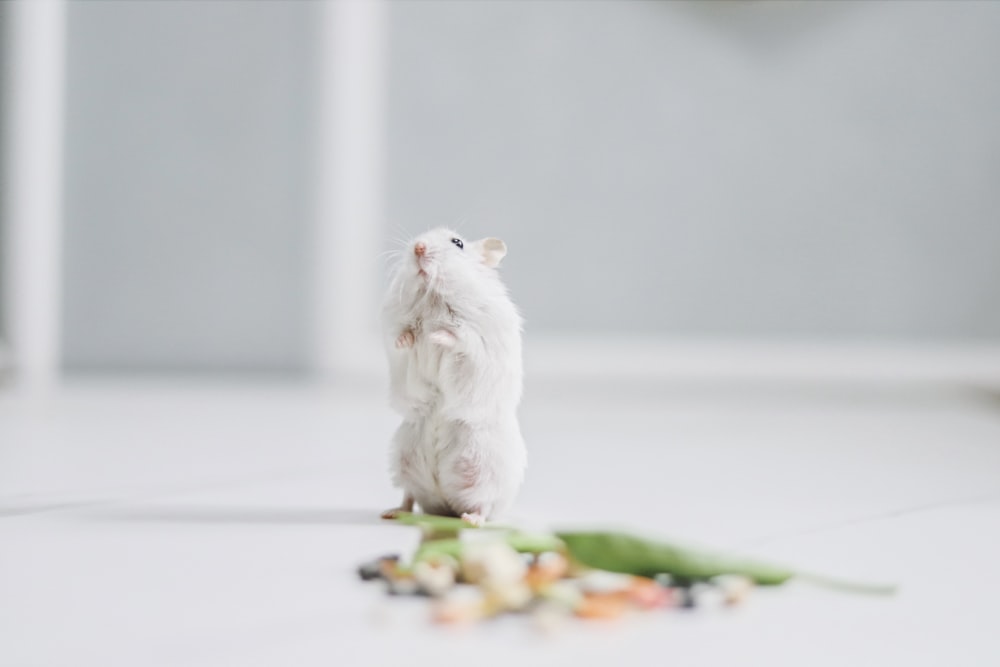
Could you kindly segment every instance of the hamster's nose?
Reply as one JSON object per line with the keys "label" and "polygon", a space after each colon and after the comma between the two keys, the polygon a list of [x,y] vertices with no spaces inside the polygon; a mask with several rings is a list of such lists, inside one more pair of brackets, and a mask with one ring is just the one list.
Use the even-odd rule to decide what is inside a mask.
{"label": "hamster's nose", "polygon": [[418,256],[423,256],[426,251],[426,245],[421,242],[414,245],[414,253]]}

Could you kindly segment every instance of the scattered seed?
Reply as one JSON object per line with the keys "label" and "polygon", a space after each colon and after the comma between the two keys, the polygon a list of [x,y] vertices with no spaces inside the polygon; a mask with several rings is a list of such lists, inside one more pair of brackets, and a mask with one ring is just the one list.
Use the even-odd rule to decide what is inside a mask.
{"label": "scattered seed", "polygon": [[480,584],[487,582],[495,584],[518,582],[523,578],[527,570],[527,566],[515,550],[501,541],[486,542],[469,544],[462,554],[461,565],[463,580],[469,583]]}
{"label": "scattered seed", "polygon": [[381,578],[382,574],[380,563],[377,561],[370,561],[362,564],[357,571],[360,579],[364,581],[370,581],[376,579]]}
{"label": "scattered seed", "polygon": [[405,573],[400,566],[397,560],[383,558],[378,561],[380,572],[380,576],[386,580],[390,580],[402,577]]}
{"label": "scattered seed", "polygon": [[578,579],[581,590],[585,593],[601,594],[608,593],[625,591],[629,589],[632,584],[633,579],[632,575],[623,574],[597,570],[591,570]]}
{"label": "scattered seed", "polygon": [[566,576],[568,567],[567,559],[559,554],[544,554],[552,558],[539,558],[536,563],[529,567],[525,577],[526,583],[535,591],[539,591]]}
{"label": "scattered seed", "polygon": [[460,599],[450,599],[446,598],[437,602],[433,608],[432,615],[433,620],[440,623],[453,624],[469,623],[478,620],[484,616],[484,611],[482,602]]}
{"label": "scattered seed", "polygon": [[671,589],[676,602],[676,607],[687,610],[694,610],[697,606],[697,599],[690,587],[675,587]]}
{"label": "scattered seed", "polygon": [[651,609],[670,606],[674,600],[671,590],[650,579],[639,577],[635,577],[628,591],[630,601],[636,606],[642,609]]}
{"label": "scattered seed", "polygon": [[700,582],[692,585],[689,589],[693,598],[696,602],[696,606],[700,608],[721,608],[725,603],[725,595],[719,587],[707,582]]}
{"label": "scattered seed", "polygon": [[595,594],[585,595],[582,601],[575,609],[575,614],[579,617],[589,619],[599,619],[608,620],[618,618],[624,614],[627,609],[627,598],[619,593]]}
{"label": "scattered seed", "polygon": [[387,578],[387,592],[391,595],[408,596],[417,594],[421,592],[420,586],[416,579],[412,577],[400,577],[396,578]]}
{"label": "scattered seed", "polygon": [[433,597],[440,597],[449,591],[456,584],[456,570],[447,564],[435,563],[428,561],[424,561],[414,565],[413,575],[421,591]]}
{"label": "scattered seed", "polygon": [[541,595],[545,601],[560,605],[565,609],[570,611],[575,610],[578,605],[582,602],[584,596],[578,585],[574,582],[563,580],[554,582],[542,591]]}
{"label": "scattered seed", "polygon": [[731,606],[742,604],[749,595],[754,587],[753,581],[746,577],[739,575],[724,575],[713,578],[712,582],[716,584],[723,594],[725,603]]}
{"label": "scattered seed", "polygon": [[532,600],[534,596],[533,592],[529,586],[522,582],[509,582],[495,583],[489,582],[483,585],[489,609],[495,609],[498,613],[502,611],[520,611],[525,609]]}
{"label": "scattered seed", "polygon": [[[455,519],[434,520],[412,560],[401,562],[399,555],[388,555],[362,564],[356,572],[363,581],[383,579],[389,595],[427,595],[435,598],[432,617],[438,622],[452,624],[467,623],[510,612],[530,612],[533,625],[543,632],[553,632],[571,616],[587,619],[616,619],[632,610],[649,610],[668,607],[688,609],[737,605],[744,601],[756,583],[777,584],[792,576],[788,570],[724,558],[710,557],[666,544],[649,542],[618,533],[566,533],[561,536],[521,533],[509,530],[475,530],[462,532]],[[890,588],[829,580],[814,576],[810,579],[839,588],[870,593],[889,593]]]}
{"label": "scattered seed", "polygon": [[385,577],[387,572],[394,572],[401,557],[396,554],[389,554],[362,564],[358,569],[359,577],[364,581],[368,581]]}

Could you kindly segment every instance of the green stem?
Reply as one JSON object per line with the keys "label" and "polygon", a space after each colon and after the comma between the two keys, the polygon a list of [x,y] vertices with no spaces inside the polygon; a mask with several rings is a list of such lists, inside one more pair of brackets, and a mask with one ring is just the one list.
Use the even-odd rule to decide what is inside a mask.
{"label": "green stem", "polygon": [[874,595],[895,595],[898,586],[891,584],[878,584],[846,580],[813,573],[799,573],[794,574],[794,579],[814,584],[830,589],[844,592],[859,593]]}

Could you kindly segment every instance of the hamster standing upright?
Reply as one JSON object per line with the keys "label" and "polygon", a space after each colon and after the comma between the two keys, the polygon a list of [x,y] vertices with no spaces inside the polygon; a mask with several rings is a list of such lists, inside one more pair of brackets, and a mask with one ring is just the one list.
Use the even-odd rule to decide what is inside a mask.
{"label": "hamster standing upright", "polygon": [[383,305],[383,322],[390,369],[391,405],[404,418],[393,438],[391,457],[392,482],[404,493],[401,507],[384,512],[383,518],[392,518],[400,511],[412,511],[415,502],[426,513],[461,517],[477,526],[510,506],[521,484],[526,466],[526,451],[517,416],[523,381],[521,338],[522,319],[496,269],[508,250],[500,239],[465,240],[453,231],[439,227],[418,237],[408,245],[394,271]]}

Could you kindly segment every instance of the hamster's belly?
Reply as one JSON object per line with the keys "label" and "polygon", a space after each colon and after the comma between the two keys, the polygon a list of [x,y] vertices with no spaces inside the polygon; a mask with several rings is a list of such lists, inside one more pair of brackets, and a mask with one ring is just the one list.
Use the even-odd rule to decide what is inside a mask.
{"label": "hamster's belly", "polygon": [[490,516],[506,508],[514,498],[522,481],[525,461],[524,446],[515,418],[493,424],[472,426],[447,420],[436,414],[401,426],[399,483],[414,498],[424,511],[432,514],[457,515],[467,512]]}
{"label": "hamster's belly", "polygon": [[518,369],[490,357],[480,357],[444,350],[437,346],[418,342],[408,356],[405,372],[405,403],[410,414],[428,417],[434,414],[441,414],[453,421],[482,421],[496,417],[500,412],[516,409],[520,395],[520,377]]}

